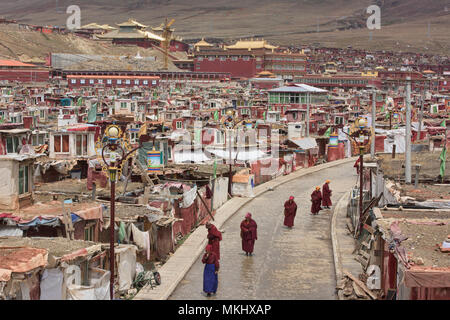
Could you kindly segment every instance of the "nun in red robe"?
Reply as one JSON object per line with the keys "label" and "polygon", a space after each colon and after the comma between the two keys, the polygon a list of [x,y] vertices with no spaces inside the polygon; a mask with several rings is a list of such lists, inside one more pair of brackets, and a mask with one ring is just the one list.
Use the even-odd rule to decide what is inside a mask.
{"label": "nun in red robe", "polygon": [[296,203],[294,201],[294,197],[292,196],[285,202],[284,206],[285,210],[284,211],[285,218],[284,221],[284,225],[290,228],[292,228],[294,224],[294,220],[296,215],[297,207]]}
{"label": "nun in red robe", "polygon": [[205,264],[203,276],[203,290],[208,297],[216,293],[218,286],[218,275],[220,264],[219,266],[219,261],[217,257],[214,252],[212,252],[212,245],[206,245],[205,252],[202,258],[203,265]]}
{"label": "nun in red robe", "polygon": [[312,203],[311,208],[311,214],[316,215],[317,215],[320,210],[322,209],[321,207],[322,195],[320,190],[320,186],[317,186],[315,191],[311,194],[311,199]]}
{"label": "nun in red robe", "polygon": [[254,248],[254,244],[257,239],[257,225],[255,221],[251,218],[251,213],[247,213],[244,220],[242,221],[240,226],[241,230],[242,248],[246,255],[252,255]]}
{"label": "nun in red robe", "polygon": [[354,164],[354,166],[352,167],[356,168],[357,175],[358,173],[359,175],[360,163],[360,159],[358,156],[358,158]]}
{"label": "nun in red robe", "polygon": [[219,260],[220,260],[220,243],[219,243],[222,239],[222,235],[220,231],[212,224],[209,222],[206,223],[206,227],[208,230],[208,234],[207,236],[208,242],[212,247],[212,253],[213,251]]}
{"label": "nun in red robe", "polygon": [[332,206],[331,197],[332,192],[329,188],[329,186],[330,180],[326,180],[326,181],[322,188],[322,206],[327,207],[325,208],[330,209],[330,206]]}

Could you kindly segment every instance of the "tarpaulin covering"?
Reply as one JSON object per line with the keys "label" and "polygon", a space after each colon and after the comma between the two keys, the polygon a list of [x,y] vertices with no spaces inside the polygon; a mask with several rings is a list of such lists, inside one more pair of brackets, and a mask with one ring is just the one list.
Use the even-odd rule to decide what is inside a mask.
{"label": "tarpaulin covering", "polygon": [[385,135],[386,137],[384,140],[384,152],[389,153],[391,153],[393,148],[394,143],[396,146],[396,153],[404,153],[405,151],[405,129],[401,128],[403,129],[386,130],[378,129],[375,130],[376,134]]}
{"label": "tarpaulin covering", "polygon": [[288,139],[295,144],[301,149],[306,150],[316,148],[317,146],[316,140],[313,138],[304,138],[300,139]]}
{"label": "tarpaulin covering", "polygon": [[415,266],[405,271],[405,285],[408,287],[414,287],[437,288],[450,288],[450,268],[433,268],[417,267]]}
{"label": "tarpaulin covering", "polygon": [[146,254],[147,260],[150,260],[150,235],[148,231],[144,232],[140,231],[134,224],[131,224],[131,228],[133,237],[133,242],[140,248],[145,250]]}
{"label": "tarpaulin covering", "polygon": [[[233,197],[235,195],[245,197],[254,197],[253,187],[254,185],[254,175],[236,175],[233,177],[232,184],[232,193]],[[245,179],[239,179],[239,177],[243,177]],[[235,182],[235,177],[237,178]]]}
{"label": "tarpaulin covering", "polygon": [[100,228],[102,228],[103,224],[103,212],[104,208],[103,204],[98,206],[94,207],[83,210],[76,211],[76,215],[80,217],[85,220],[99,220],[100,222]]}
{"label": "tarpaulin covering", "polygon": [[[242,150],[232,150],[231,154],[231,158],[238,161],[255,161],[255,160],[268,158],[268,155],[263,152],[259,150],[246,150],[242,148]],[[207,151],[222,159],[229,159],[230,157],[229,150],[211,149],[207,149]]]}
{"label": "tarpaulin covering", "polygon": [[0,219],[10,219],[15,221],[18,222],[20,221],[20,217],[15,216],[11,213],[0,213]]}
{"label": "tarpaulin covering", "polygon": [[93,245],[86,248],[82,248],[78,250],[62,256],[61,258],[61,262],[68,261],[70,261],[78,257],[83,257],[88,255],[92,255],[96,253],[101,251],[101,244],[95,244],[97,245]]}
{"label": "tarpaulin covering", "polygon": [[428,201],[417,202],[419,201],[414,202],[415,205],[419,207],[425,207],[430,208],[428,207],[439,209],[450,209],[450,202],[447,200],[443,201],[435,200],[426,200]]}
{"label": "tarpaulin covering", "polygon": [[11,276],[12,271],[8,269],[4,269],[0,268],[0,281],[6,282],[9,281],[9,280]]}
{"label": "tarpaulin covering", "polygon": [[180,201],[180,208],[186,208],[190,207],[196,198],[197,196],[197,187],[196,184],[193,188],[188,191],[183,193],[183,199],[181,203]]}
{"label": "tarpaulin covering", "polygon": [[63,284],[64,276],[62,271],[58,267],[53,269],[45,269],[42,274],[40,284],[40,292],[41,290],[40,300],[63,300]]}
{"label": "tarpaulin covering", "polygon": [[60,225],[60,220],[56,217],[48,218],[40,216],[39,216],[28,222],[19,223],[18,226],[22,228],[26,228],[33,227],[40,225],[50,226],[55,227]]}
{"label": "tarpaulin covering", "polygon": [[181,218],[181,220],[177,221],[173,224],[174,234],[180,233],[184,236],[190,232],[195,224],[197,219],[196,210],[197,204],[193,203],[190,207],[186,208],[177,207],[176,205],[178,201],[175,199],[175,218]]}
{"label": "tarpaulin covering", "polygon": [[136,250],[137,248],[133,245],[129,245],[125,246],[120,244],[119,248],[115,248],[115,253],[117,258],[118,268],[118,273],[119,291],[131,289],[132,284],[135,277],[136,271]]}
{"label": "tarpaulin covering", "polygon": [[103,271],[98,278],[92,278],[97,273],[92,273],[91,280],[91,285],[87,286],[76,285],[72,284],[67,286],[67,300],[110,300],[109,286],[110,284],[110,272],[105,270]]}
{"label": "tarpaulin covering", "polygon": [[220,177],[216,178],[216,179],[214,183],[213,198],[213,209],[216,209],[222,206],[228,199],[228,178]]}
{"label": "tarpaulin covering", "polygon": [[0,226],[0,237],[4,237],[6,236],[8,237],[13,236],[22,237],[23,235],[23,230],[14,226]]}
{"label": "tarpaulin covering", "polygon": [[202,163],[211,160],[211,159],[206,156],[201,150],[192,152],[193,151],[187,150],[181,150],[183,151],[175,152],[173,157],[174,161],[174,163],[181,163],[185,162]]}
{"label": "tarpaulin covering", "polygon": [[39,300],[40,298],[40,286],[39,275],[40,274],[36,273],[34,275],[20,282],[20,288],[21,292],[22,300]]}
{"label": "tarpaulin covering", "polygon": [[410,300],[450,300],[450,290],[447,288],[424,288],[414,287],[410,289]]}
{"label": "tarpaulin covering", "polygon": [[39,267],[44,267],[47,265],[48,255],[48,251],[44,249],[25,247],[0,247],[0,270],[10,270],[6,271],[0,272],[0,278],[10,278],[6,275],[11,271],[17,273],[27,272]]}

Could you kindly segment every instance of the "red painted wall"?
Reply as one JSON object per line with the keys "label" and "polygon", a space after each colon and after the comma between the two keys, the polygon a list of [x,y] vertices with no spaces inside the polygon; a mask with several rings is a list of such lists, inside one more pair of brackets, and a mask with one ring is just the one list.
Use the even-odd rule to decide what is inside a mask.
{"label": "red painted wall", "polygon": [[227,72],[231,74],[231,77],[243,77],[250,78],[254,76],[257,72],[256,67],[256,59],[252,58],[247,61],[245,61],[239,57],[236,61],[232,61],[230,57],[225,61],[220,61],[220,58],[216,57],[214,61],[211,61],[205,58],[201,61],[199,61],[197,56],[194,60],[194,70],[197,72]]}
{"label": "red painted wall", "polygon": [[16,81],[23,82],[47,82],[49,79],[49,70],[39,70],[35,69],[27,70],[19,70],[11,69],[9,70],[0,70],[0,80]]}
{"label": "red painted wall", "polygon": [[177,40],[171,40],[170,45],[170,46],[169,50],[172,52],[181,51],[188,52],[189,50],[189,44],[182,42],[181,42]]}
{"label": "red painted wall", "polygon": [[[142,81],[146,79],[137,79],[139,80],[139,84],[138,85],[134,84],[134,79],[135,78],[131,77],[129,79],[131,80],[129,84],[126,84],[125,81],[127,79],[122,79],[121,78],[122,82],[121,84],[117,84],[116,79],[112,78],[112,83],[110,84],[107,83],[106,79],[102,78],[103,79],[103,83],[101,84],[107,87],[123,88],[136,86],[139,87],[154,87],[158,86],[159,80],[157,79],[148,79],[148,84],[144,85]],[[83,78],[81,75],[80,78],[69,78],[68,81],[68,86],[71,90],[73,88],[84,87],[92,86],[94,85],[89,83],[89,78]],[[86,79],[85,84],[80,84],[80,79]],[[70,79],[75,79],[77,83],[72,83]],[[98,84],[98,83],[97,79],[94,79],[94,84]],[[156,80],[156,84],[152,85],[152,81]]]}

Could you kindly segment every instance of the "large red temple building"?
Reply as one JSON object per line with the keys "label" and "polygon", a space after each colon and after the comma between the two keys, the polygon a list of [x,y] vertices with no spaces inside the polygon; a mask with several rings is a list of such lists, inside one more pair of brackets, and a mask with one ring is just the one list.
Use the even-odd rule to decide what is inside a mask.
{"label": "large red temple building", "polygon": [[264,40],[241,40],[232,45],[226,46],[215,46],[202,39],[194,45],[194,71],[199,72],[229,72],[232,78],[250,78],[263,71],[268,71],[284,79],[293,80],[296,75],[306,74],[306,56],[301,53],[277,52],[278,47],[269,44]]}
{"label": "large red temple building", "polygon": [[0,80],[16,81],[21,82],[45,82],[49,80],[49,69],[31,64],[23,63],[19,61],[11,60],[0,60]]}

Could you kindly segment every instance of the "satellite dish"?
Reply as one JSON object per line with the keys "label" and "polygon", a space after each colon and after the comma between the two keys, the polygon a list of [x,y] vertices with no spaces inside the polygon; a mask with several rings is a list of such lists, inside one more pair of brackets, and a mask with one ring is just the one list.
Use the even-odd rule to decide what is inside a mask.
{"label": "satellite dish", "polygon": [[134,58],[135,59],[142,59],[144,58],[140,55],[139,51]]}

